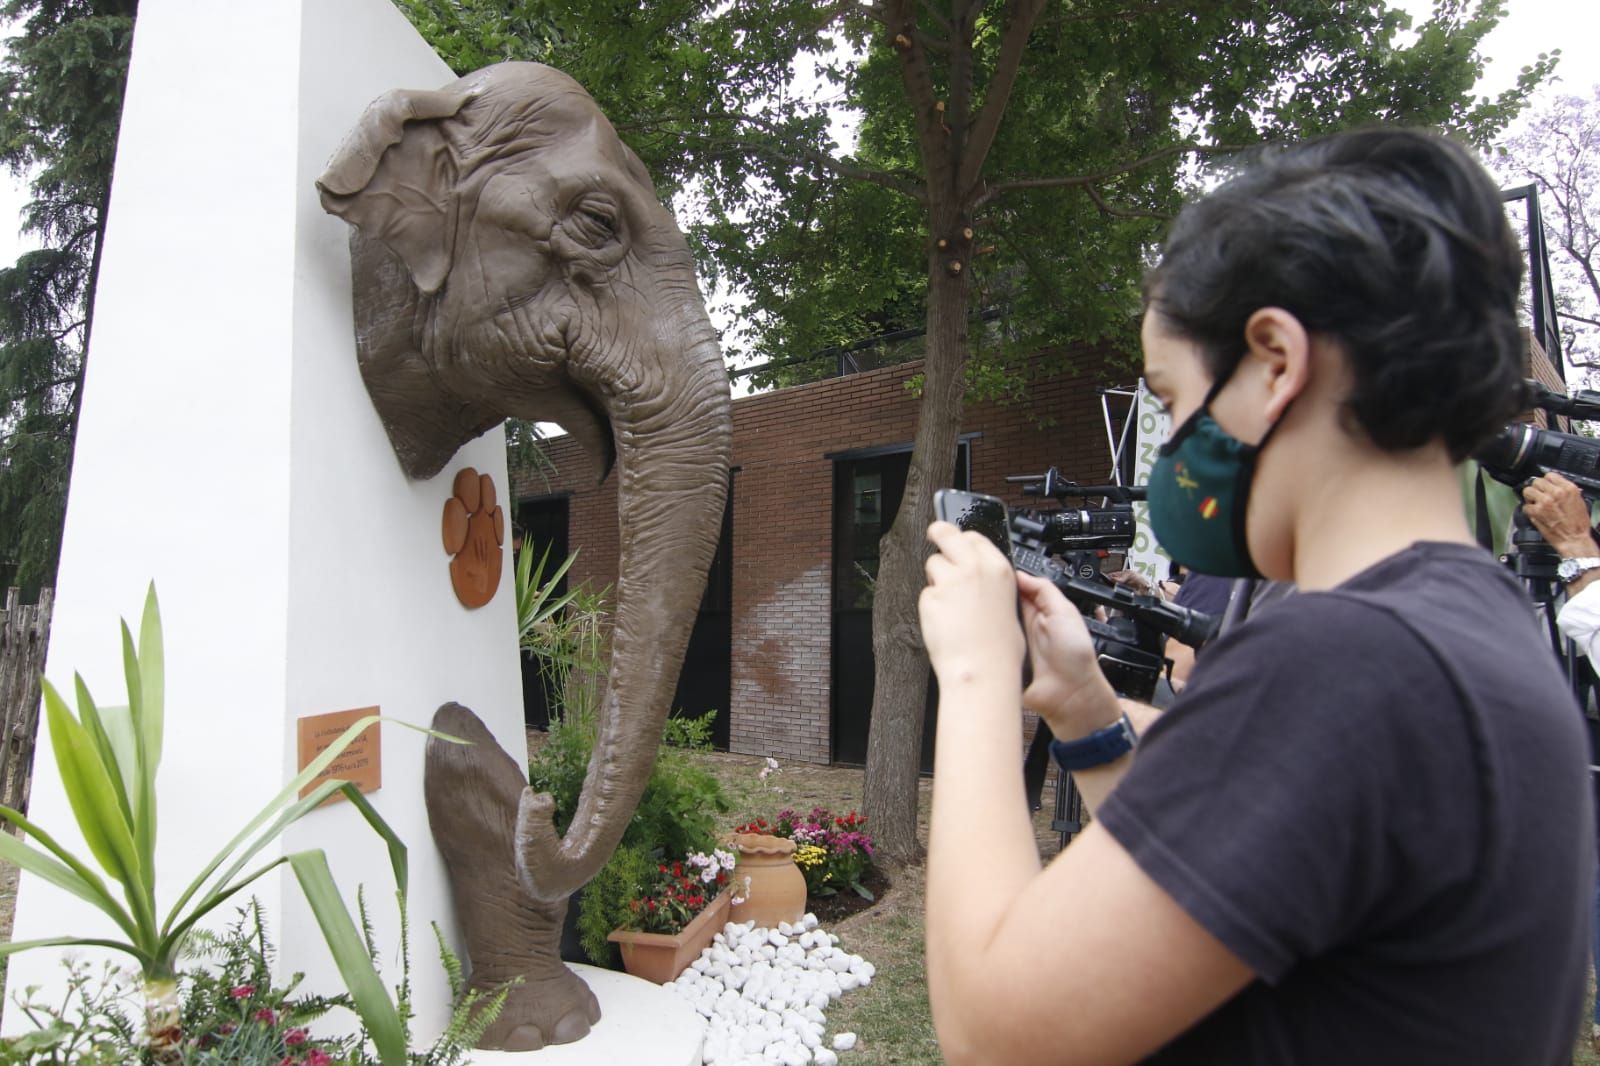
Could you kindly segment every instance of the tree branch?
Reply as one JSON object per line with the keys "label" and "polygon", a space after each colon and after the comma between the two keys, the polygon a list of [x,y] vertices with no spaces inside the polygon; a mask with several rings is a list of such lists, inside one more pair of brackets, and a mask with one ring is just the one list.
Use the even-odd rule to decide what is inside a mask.
{"label": "tree branch", "polygon": [[[843,161],[823,152],[790,144],[776,144],[750,139],[699,134],[650,122],[641,122],[618,127],[627,131],[659,135],[680,141],[688,139],[713,149],[734,149],[766,156],[795,166],[814,165],[841,177],[873,183],[900,193],[920,202],[926,196],[922,185],[912,177],[894,172],[877,170]],[[778,126],[756,116],[739,114],[731,116],[735,121],[754,127],[777,138],[787,138],[786,133]]]}
{"label": "tree branch", "polygon": [[[910,176],[863,167],[840,160],[824,152],[801,147],[783,148],[765,145],[757,141],[726,142],[797,164],[801,160],[820,166],[842,177],[870,182],[919,200],[925,195],[921,182]],[[739,122],[750,125],[776,138],[786,137],[785,132],[777,125],[759,116],[743,114],[736,116]],[[716,139],[704,138],[714,143]]]}
{"label": "tree branch", "polygon": [[1102,213],[1112,217],[1131,219],[1137,218],[1170,221],[1173,216],[1169,214],[1148,211],[1141,209],[1122,208],[1109,203],[1104,199],[1096,186],[1091,184],[1083,187],[1093,203]]}
{"label": "tree branch", "polygon": [[1191,153],[1198,154],[1229,153],[1243,150],[1244,145],[1213,145],[1187,143],[1165,147],[1125,164],[1091,174],[1048,178],[1029,178],[1007,181],[988,186],[975,202],[976,207],[1003,193],[1026,189],[1074,187],[1101,184],[1112,178],[1135,171],[1163,159]]}
{"label": "tree branch", "polygon": [[1015,84],[1027,42],[1043,7],[1043,0],[1011,0],[1007,9],[1007,20],[997,65],[986,92],[984,102],[973,122],[957,181],[958,194],[964,199],[975,186],[995,137]]}
{"label": "tree branch", "polygon": [[887,28],[894,32],[897,25],[902,28],[895,38],[895,49],[899,54],[903,85],[912,108],[914,123],[922,151],[924,171],[928,176],[927,196],[933,198],[937,196],[934,177],[948,171],[948,133],[938,115],[936,107],[937,98],[924,51],[911,36],[905,38],[909,46],[900,45],[900,38],[908,31],[915,32],[916,18],[909,6],[911,0],[885,0],[889,19]]}
{"label": "tree branch", "polygon": [[1600,327],[1600,320],[1595,319],[1572,313],[1556,310],[1556,317],[1587,324],[1591,326]]}
{"label": "tree branch", "polygon": [[1145,14],[1176,8],[1187,10],[1192,7],[1192,0],[1152,0],[1152,2],[1135,5],[1118,11],[1106,12],[1084,12],[1059,16],[1061,22],[1102,21],[1132,18]]}
{"label": "tree branch", "polygon": [[950,22],[930,0],[919,0],[919,4],[925,13],[948,35],[952,33],[952,26]]}

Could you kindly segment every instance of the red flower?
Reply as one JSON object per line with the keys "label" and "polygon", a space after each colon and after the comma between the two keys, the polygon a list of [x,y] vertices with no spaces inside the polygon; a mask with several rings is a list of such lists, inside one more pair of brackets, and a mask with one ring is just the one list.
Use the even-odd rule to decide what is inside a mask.
{"label": "red flower", "polygon": [[333,1059],[326,1053],[318,1049],[313,1049],[305,1060],[305,1066],[331,1066]]}
{"label": "red flower", "polygon": [[262,1008],[253,1015],[254,1020],[268,1024],[274,1024],[277,1019],[275,1012],[269,1008]]}
{"label": "red flower", "polygon": [[251,985],[243,985],[230,988],[230,996],[235,999],[244,999],[254,995],[256,991],[255,987]]}
{"label": "red flower", "polygon": [[653,899],[646,899],[647,910],[654,911],[656,908],[656,901]]}
{"label": "red flower", "polygon": [[297,1046],[305,1042],[308,1036],[306,1028],[295,1028],[286,1032],[283,1039],[285,1045],[291,1047]]}
{"label": "red flower", "polygon": [[218,1026],[218,1032],[224,1035],[228,1035],[234,1032],[236,1027],[232,1022],[224,1022]]}

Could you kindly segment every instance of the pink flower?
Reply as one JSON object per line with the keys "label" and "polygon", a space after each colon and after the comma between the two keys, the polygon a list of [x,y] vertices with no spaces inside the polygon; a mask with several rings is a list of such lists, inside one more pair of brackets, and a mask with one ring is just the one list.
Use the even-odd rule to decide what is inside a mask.
{"label": "pink flower", "polygon": [[296,1028],[287,1031],[284,1035],[283,1040],[285,1046],[294,1047],[304,1043],[308,1037],[307,1029],[301,1028]]}
{"label": "pink flower", "polygon": [[230,996],[235,999],[243,999],[248,998],[254,995],[256,991],[255,987],[251,985],[242,985],[230,988]]}
{"label": "pink flower", "polygon": [[268,1024],[273,1024],[277,1021],[275,1012],[269,1008],[262,1008],[253,1015],[254,1020]]}
{"label": "pink flower", "polygon": [[333,1061],[329,1055],[318,1049],[313,1049],[306,1058],[305,1062],[305,1066],[329,1066]]}

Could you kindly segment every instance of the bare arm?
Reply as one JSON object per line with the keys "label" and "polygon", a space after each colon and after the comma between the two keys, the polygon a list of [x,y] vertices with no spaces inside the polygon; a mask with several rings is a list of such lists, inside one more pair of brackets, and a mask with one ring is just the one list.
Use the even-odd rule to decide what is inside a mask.
{"label": "bare arm", "polygon": [[[921,603],[924,636],[941,688],[926,914],[930,998],[942,1050],[951,1063],[1112,1063],[1136,1061],[1184,1031],[1251,981],[1251,971],[1172,900],[1099,824],[1091,825],[1063,854],[1041,870],[1023,793],[1018,702],[1022,641],[1014,620],[1013,581],[1021,589],[1036,670],[1027,705],[1044,711],[1057,734],[1071,740],[1115,719],[1122,709],[1096,668],[1073,684],[1048,665],[1057,657],[1082,662],[1072,621],[1036,596],[981,537],[938,522],[929,533],[941,550],[928,563],[929,583]],[[1132,763],[1128,758],[1075,776],[1088,802],[1097,806]]]}
{"label": "bare arm", "polygon": [[[1576,485],[1557,473],[1550,472],[1534,480],[1523,488],[1524,513],[1562,558],[1600,557],[1600,544],[1596,544],[1591,530],[1589,505]],[[1567,586],[1568,595],[1574,595],[1600,577],[1600,570],[1589,570]]]}

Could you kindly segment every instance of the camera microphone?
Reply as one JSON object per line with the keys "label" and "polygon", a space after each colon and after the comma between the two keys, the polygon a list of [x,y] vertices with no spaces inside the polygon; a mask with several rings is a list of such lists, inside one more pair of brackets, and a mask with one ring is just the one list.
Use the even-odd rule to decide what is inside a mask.
{"label": "camera microphone", "polygon": [[1575,390],[1565,394],[1553,390],[1533,379],[1523,379],[1523,405],[1529,408],[1536,408],[1552,413],[1582,420],[1600,420],[1600,392],[1592,390]]}
{"label": "camera microphone", "polygon": [[1220,625],[1220,618],[1170,603],[1150,595],[1139,594],[1118,586],[1106,586],[1072,576],[1059,564],[1042,553],[1015,542],[1012,549],[1012,563],[1018,569],[1051,582],[1070,600],[1080,605],[1089,604],[1122,610],[1138,621],[1191,647],[1198,648],[1214,637]]}

